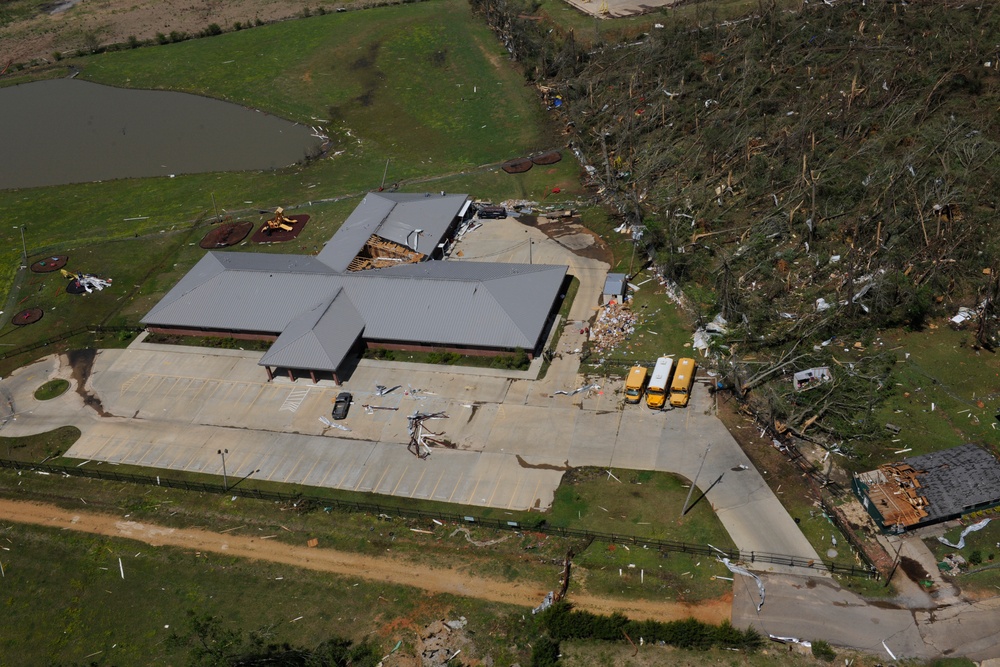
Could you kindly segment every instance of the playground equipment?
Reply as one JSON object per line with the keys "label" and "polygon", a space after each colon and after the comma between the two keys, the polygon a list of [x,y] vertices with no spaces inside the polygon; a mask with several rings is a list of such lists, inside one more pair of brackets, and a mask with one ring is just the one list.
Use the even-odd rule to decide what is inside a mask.
{"label": "playground equipment", "polygon": [[273,218],[267,221],[266,226],[268,233],[274,230],[279,229],[286,231],[291,231],[293,226],[296,221],[284,216],[283,207],[277,207]]}

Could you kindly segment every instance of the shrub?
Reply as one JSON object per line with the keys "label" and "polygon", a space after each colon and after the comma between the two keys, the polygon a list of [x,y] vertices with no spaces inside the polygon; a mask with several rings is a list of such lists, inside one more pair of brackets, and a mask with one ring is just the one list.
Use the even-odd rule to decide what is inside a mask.
{"label": "shrub", "polygon": [[205,36],[214,36],[222,34],[222,30],[220,26],[216,23],[210,23],[205,30]]}
{"label": "shrub", "polygon": [[164,45],[169,43],[169,39],[163,32],[158,32],[155,37],[156,41],[159,45]]}
{"label": "shrub", "polygon": [[981,565],[983,562],[983,556],[981,550],[975,549],[970,553],[969,557],[969,561],[972,565],[977,566]]}
{"label": "shrub", "polygon": [[531,657],[531,667],[551,667],[559,664],[560,650],[559,643],[544,635],[534,644]]}
{"label": "shrub", "polygon": [[837,654],[836,653],[829,643],[823,640],[814,640],[811,647],[813,656],[824,661],[829,662],[835,659]]}

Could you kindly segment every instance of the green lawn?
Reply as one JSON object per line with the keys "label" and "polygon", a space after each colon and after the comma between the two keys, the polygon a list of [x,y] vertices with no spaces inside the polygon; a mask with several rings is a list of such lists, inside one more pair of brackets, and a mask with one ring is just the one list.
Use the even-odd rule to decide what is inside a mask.
{"label": "green lawn", "polygon": [[886,401],[875,414],[876,424],[892,423],[901,429],[897,436],[885,431],[882,439],[865,448],[862,460],[850,464],[868,470],[880,463],[894,461],[971,442],[994,447],[1000,437],[995,416],[1000,404],[1000,361],[996,354],[973,349],[974,331],[956,331],[939,322],[939,326],[916,333],[906,333],[881,336],[885,347],[893,350],[897,360],[886,393]]}

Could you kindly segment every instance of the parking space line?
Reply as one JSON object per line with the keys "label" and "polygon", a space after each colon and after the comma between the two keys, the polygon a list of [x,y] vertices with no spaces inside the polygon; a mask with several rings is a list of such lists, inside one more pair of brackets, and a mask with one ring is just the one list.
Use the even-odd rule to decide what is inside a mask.
{"label": "parking space line", "polygon": [[[427,471],[427,467],[425,466],[422,471],[420,476],[417,481],[414,485],[412,490],[409,497],[413,497],[419,487],[421,482]],[[420,497],[426,498],[427,496],[425,495]]]}
{"label": "parking space line", "polygon": [[311,475],[313,471],[318,466],[321,460],[318,456],[314,463],[307,473],[302,477],[302,482],[305,482]]}
{"label": "parking space line", "polygon": [[512,493],[510,502],[507,505],[508,510],[516,497],[517,499],[517,494],[524,482],[524,475],[518,475],[517,483]]}
{"label": "parking space line", "polygon": [[493,490],[489,497],[486,507],[493,507],[493,500],[496,493],[499,489],[501,481],[502,480],[498,477],[496,481],[496,485],[495,485]]}
{"label": "parking space line", "polygon": [[431,491],[430,495],[428,497],[432,499],[436,497],[436,492],[441,482],[444,477],[443,471],[439,476],[437,481],[434,486],[434,487]]}
{"label": "parking space line", "polygon": [[288,480],[292,475],[298,468],[301,463],[303,457],[304,456],[300,454],[299,458],[297,459],[295,463],[291,468],[288,473],[282,481],[286,483],[288,482]]}
{"label": "parking space line", "polygon": [[[396,492],[399,486],[402,482],[405,477],[408,470],[408,466],[404,466],[403,471],[389,495],[396,495]],[[377,486],[373,488],[378,488]]]}

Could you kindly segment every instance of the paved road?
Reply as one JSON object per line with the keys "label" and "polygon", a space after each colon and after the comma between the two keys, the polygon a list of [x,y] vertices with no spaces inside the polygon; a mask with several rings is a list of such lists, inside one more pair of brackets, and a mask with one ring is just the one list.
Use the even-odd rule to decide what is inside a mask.
{"label": "paved road", "polygon": [[755,611],[759,600],[756,583],[738,575],[734,587],[733,622],[737,627],[753,626],[765,634],[809,640],[824,639],[837,646],[853,648],[889,659],[882,640],[897,657],[932,658],[919,632],[912,612],[905,609],[883,608],[870,604],[830,579],[765,573],[762,577],[765,587],[765,602],[760,612]]}

